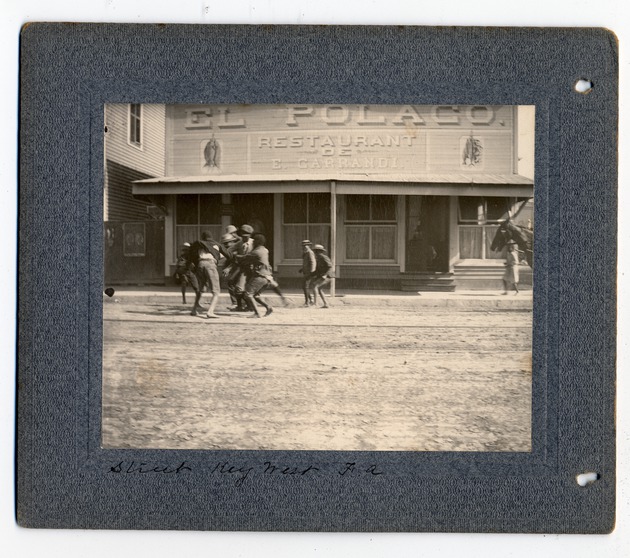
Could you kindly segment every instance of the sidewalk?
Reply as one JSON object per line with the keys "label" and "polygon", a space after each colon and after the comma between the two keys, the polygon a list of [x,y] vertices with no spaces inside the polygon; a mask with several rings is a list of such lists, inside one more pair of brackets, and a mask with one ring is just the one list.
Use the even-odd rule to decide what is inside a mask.
{"label": "sidewalk", "polygon": [[[330,305],[343,306],[445,308],[456,308],[473,311],[478,310],[482,311],[495,309],[500,310],[531,311],[533,306],[532,291],[521,291],[518,295],[510,294],[502,295],[500,291],[423,292],[419,293],[396,291],[368,290],[337,290],[335,298],[330,300]],[[115,289],[115,294],[110,298],[103,294],[104,302],[133,303],[152,303],[181,304],[181,292],[177,286],[161,287],[145,287],[121,286]],[[298,289],[288,289],[283,293],[295,305],[303,305],[303,294]],[[228,292],[222,292],[219,301],[219,305],[230,305]],[[187,290],[187,303],[192,305],[194,298],[193,291]],[[278,297],[272,292],[268,292],[264,296],[273,299]],[[208,295],[204,294],[202,301],[208,301]]]}

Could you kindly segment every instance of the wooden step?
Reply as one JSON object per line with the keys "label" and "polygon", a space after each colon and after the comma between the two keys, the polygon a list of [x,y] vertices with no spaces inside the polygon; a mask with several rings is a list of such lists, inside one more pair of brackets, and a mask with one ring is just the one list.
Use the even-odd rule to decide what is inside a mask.
{"label": "wooden step", "polygon": [[[503,290],[503,283],[502,279],[505,272],[505,266],[496,264],[486,265],[478,265],[462,264],[464,265],[454,265],[455,283],[458,289],[465,290]],[[532,271],[530,267],[526,266],[519,266],[520,275],[519,288],[526,290],[531,289],[532,281]]]}
{"label": "wooden step", "polygon": [[455,292],[455,285],[452,273],[420,272],[408,272],[400,274],[401,286],[401,290],[408,292]]}

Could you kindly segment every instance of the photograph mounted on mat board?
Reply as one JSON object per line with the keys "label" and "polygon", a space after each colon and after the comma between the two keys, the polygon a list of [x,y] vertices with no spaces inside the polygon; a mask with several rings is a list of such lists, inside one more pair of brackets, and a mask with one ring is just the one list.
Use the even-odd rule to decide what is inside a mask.
{"label": "photograph mounted on mat board", "polygon": [[532,451],[532,359],[535,107],[522,105],[279,105],[106,104],[104,108],[104,288],[111,289],[103,300],[102,449],[142,449],[526,452]]}
{"label": "photograph mounted on mat board", "polygon": [[[610,32],[601,30],[306,27],[156,26],[31,24],[22,36],[20,159],[20,318],[18,416],[18,514],[20,525],[32,527],[281,531],[409,531],[605,533],[614,527],[615,493],[614,418],[617,58]],[[573,88],[582,76],[595,84],[588,95]],[[595,473],[594,483],[579,485],[583,473]]]}

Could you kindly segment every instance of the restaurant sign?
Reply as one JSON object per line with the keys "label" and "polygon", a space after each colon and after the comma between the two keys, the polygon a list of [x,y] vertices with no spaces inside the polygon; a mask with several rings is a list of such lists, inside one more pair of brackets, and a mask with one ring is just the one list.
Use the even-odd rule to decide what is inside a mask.
{"label": "restaurant sign", "polygon": [[[175,175],[214,174],[258,175],[286,173],[324,174],[333,170],[335,174],[378,173],[417,174],[445,170],[431,168],[436,165],[443,167],[447,156],[453,169],[462,170],[462,146],[467,141],[474,154],[481,141],[485,143],[484,159],[492,158],[492,149],[503,151],[510,150],[513,113],[510,106],[338,105],[271,105],[185,106],[172,106],[173,153],[170,167]],[[479,168],[478,157],[466,160],[465,168],[473,171]],[[495,140],[484,141],[485,133]],[[476,144],[463,138],[476,138]],[[505,153],[498,159],[505,159]]]}

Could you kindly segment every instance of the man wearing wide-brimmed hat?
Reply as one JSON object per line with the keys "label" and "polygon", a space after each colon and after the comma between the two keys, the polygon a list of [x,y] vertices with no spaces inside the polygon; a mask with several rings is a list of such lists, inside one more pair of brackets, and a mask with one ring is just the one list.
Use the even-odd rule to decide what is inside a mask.
{"label": "man wearing wide-brimmed hat", "polygon": [[303,257],[302,255],[303,263],[302,267],[298,272],[303,275],[303,289],[305,300],[305,307],[315,304],[314,295],[312,299],[309,289],[309,284],[316,267],[316,263],[315,254],[311,248],[312,242],[306,239],[302,241]]}
{"label": "man wearing wide-brimmed hat", "polygon": [[330,258],[327,256],[325,247],[317,243],[313,248],[316,260],[316,268],[309,282],[309,286],[314,302],[317,300],[316,293],[318,293],[323,303],[322,308],[329,308],[323,291],[323,287],[330,283],[330,279],[333,267]]}
{"label": "man wearing wide-brimmed hat", "polygon": [[519,268],[520,260],[518,246],[514,239],[507,242],[506,268],[503,278],[504,290],[503,295],[507,295],[510,287],[513,286],[515,291],[515,295],[519,293],[518,287],[519,277]]}
{"label": "man wearing wide-brimmed hat", "polygon": [[225,229],[225,234],[230,234],[234,236],[236,240],[236,241],[240,240],[240,236],[238,234],[238,229],[236,226],[232,225],[227,225]]}

